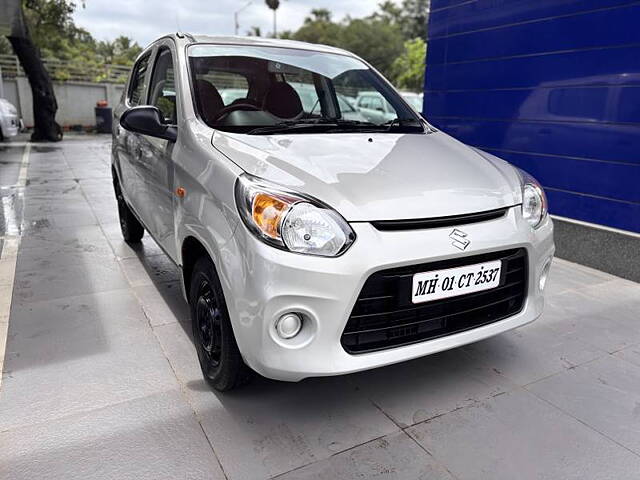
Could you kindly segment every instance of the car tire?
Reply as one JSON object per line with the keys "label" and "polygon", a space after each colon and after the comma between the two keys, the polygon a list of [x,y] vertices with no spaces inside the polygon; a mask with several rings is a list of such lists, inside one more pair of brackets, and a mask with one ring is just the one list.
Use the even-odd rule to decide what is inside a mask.
{"label": "car tire", "polygon": [[218,391],[229,391],[246,383],[251,379],[252,373],[249,367],[245,365],[237,345],[221,285],[213,263],[208,257],[201,257],[195,264],[191,279],[189,297],[194,342],[202,372],[205,379],[211,387]]}
{"label": "car tire", "polygon": [[144,228],[135,216],[126,202],[122,193],[121,189],[117,180],[114,180],[114,187],[117,201],[120,225],[122,234],[125,241],[130,244],[139,243],[144,235]]}

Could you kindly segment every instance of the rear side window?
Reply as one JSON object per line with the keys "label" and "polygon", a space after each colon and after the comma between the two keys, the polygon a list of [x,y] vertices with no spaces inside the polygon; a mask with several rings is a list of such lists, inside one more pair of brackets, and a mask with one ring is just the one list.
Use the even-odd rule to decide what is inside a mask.
{"label": "rear side window", "polygon": [[129,105],[135,106],[144,102],[144,83],[145,77],[149,64],[150,53],[148,53],[138,61],[133,70],[129,90]]}

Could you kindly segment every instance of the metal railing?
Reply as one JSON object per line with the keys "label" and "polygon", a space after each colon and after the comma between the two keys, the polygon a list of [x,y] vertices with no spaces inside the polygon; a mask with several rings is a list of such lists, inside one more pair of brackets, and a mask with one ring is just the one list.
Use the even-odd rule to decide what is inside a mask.
{"label": "metal railing", "polygon": [[[96,65],[87,64],[80,61],[66,61],[54,59],[42,59],[45,67],[54,81],[70,81],[100,83],[125,83],[131,67],[123,65],[112,65],[108,64]],[[0,65],[4,78],[12,78],[18,76],[24,76],[24,72],[17,57],[13,55],[2,54],[0,57]]]}

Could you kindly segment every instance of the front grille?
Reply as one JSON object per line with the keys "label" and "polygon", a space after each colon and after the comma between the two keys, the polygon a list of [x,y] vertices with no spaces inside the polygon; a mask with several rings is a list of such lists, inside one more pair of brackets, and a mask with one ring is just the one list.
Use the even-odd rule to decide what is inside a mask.
{"label": "front grille", "polygon": [[[525,248],[521,248],[386,270],[374,273],[366,281],[353,309],[341,338],[342,347],[349,353],[355,354],[387,349],[428,340],[475,328],[504,319],[521,311],[526,297],[527,283],[527,254]],[[492,289],[414,305],[411,300],[413,274],[429,271],[482,263],[502,259],[502,268],[500,284]]]}
{"label": "front grille", "polygon": [[409,230],[450,227],[454,226],[465,225],[497,219],[503,217],[509,209],[507,207],[493,210],[468,214],[423,219],[395,220],[374,221],[370,223],[377,229],[381,231],[390,231]]}

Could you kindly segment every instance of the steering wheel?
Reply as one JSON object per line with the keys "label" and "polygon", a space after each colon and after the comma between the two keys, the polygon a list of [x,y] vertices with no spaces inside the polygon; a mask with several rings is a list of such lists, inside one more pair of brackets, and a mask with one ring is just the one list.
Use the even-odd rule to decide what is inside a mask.
{"label": "steering wheel", "polygon": [[214,121],[218,121],[224,116],[234,111],[240,110],[247,111],[260,111],[261,109],[254,105],[247,103],[240,103],[236,104],[232,104],[222,108],[217,114]]}

